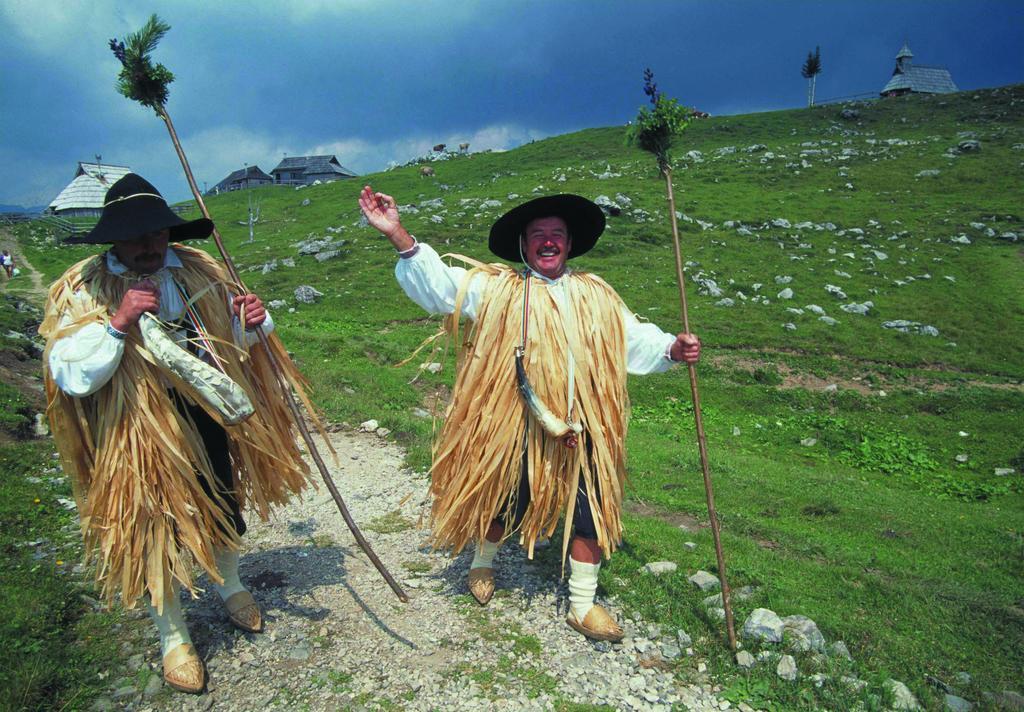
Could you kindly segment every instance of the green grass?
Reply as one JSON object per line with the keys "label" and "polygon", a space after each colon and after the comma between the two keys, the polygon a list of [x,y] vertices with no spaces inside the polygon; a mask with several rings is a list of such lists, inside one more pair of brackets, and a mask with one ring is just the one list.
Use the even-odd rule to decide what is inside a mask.
{"label": "green grass", "polygon": [[[79,561],[81,549],[73,516],[56,501],[58,497],[71,498],[67,481],[53,482],[57,476],[47,443],[24,443],[0,447],[0,475],[4,484],[0,491],[0,550],[3,562],[3,575],[0,581],[0,709],[81,709],[106,685],[97,675],[120,659],[118,639],[110,634],[111,626],[120,619],[117,613],[95,612],[79,598],[93,590],[70,570]],[[30,482],[27,477],[40,478],[40,482]],[[27,542],[43,542],[34,547]]]}
{"label": "green grass", "polygon": [[[1024,422],[1024,252],[1002,232],[1024,233],[1020,201],[1023,85],[942,96],[913,96],[861,105],[859,121],[842,121],[837,106],[694,121],[675,150],[676,209],[713,227],[681,221],[691,325],[706,345],[698,376],[731,583],[757,585],[755,598],[736,605],[739,624],[755,604],[815,618],[828,640],[846,640],[855,660],[853,671],[872,684],[864,698],[870,709],[886,675],[904,680],[927,704],[941,704],[923,679],[968,670],[976,684],[963,695],[978,700],[981,691],[1018,687],[1024,660],[1020,593],[1024,570]],[[312,384],[313,396],[334,421],[376,419],[407,449],[410,466],[427,467],[432,424],[413,410],[437,410],[453,380],[453,354],[421,352],[407,367],[394,367],[440,326],[402,295],[393,278],[394,252],[371,228],[359,228],[356,195],[364,181],[408,204],[441,197],[445,222],[433,224],[426,209],[403,218],[411,231],[440,250],[488,260],[483,236],[496,217],[539,187],[591,196],[625,194],[651,218],[613,217],[599,245],[575,265],[606,277],[633,310],[668,330],[678,330],[678,306],[664,188],[651,157],[625,145],[622,127],[592,129],[532,143],[507,153],[479,154],[436,164],[437,179],[420,179],[415,166],[301,190],[261,187],[262,217],[253,243],[247,242],[247,194],[224,194],[208,202],[249,288],[296,309],[274,311],[281,335]],[[784,687],[768,673],[736,678],[723,653],[721,629],[707,622],[685,575],[715,566],[709,533],[688,534],[656,519],[628,516],[624,547],[601,572],[604,587],[652,620],[690,630],[730,689],[769,687],[771,697],[791,707],[842,706],[851,696],[829,685]],[[629,440],[629,498],[654,505],[667,515],[706,516],[685,371],[630,380],[634,414]],[[91,249],[55,247],[42,229],[26,225],[18,230],[21,249],[49,280]],[[346,240],[340,257],[321,263],[292,247],[310,234]],[[694,288],[697,271],[713,278],[736,305],[727,309]],[[880,327],[895,318],[936,326],[939,337],[902,334]],[[649,580],[635,570],[654,558],[679,562],[677,575]],[[962,131],[974,131],[983,145],[980,154],[946,157]],[[836,230],[764,227],[774,218],[835,224]],[[291,292],[302,283],[325,292],[317,305],[296,305]],[[811,314],[785,311],[815,303],[840,322],[830,328]],[[871,300],[874,305],[866,317],[842,312],[838,305]],[[297,266],[261,274],[264,262],[293,256]],[[781,275],[792,276],[793,301],[777,299]],[[417,373],[416,364],[441,360],[441,374]],[[839,285],[849,297],[841,301],[825,292],[825,284]],[[484,198],[503,200],[500,209],[478,209]],[[751,229],[746,237],[723,223],[731,219]],[[690,149],[703,152],[703,163],[684,158]],[[696,552],[683,552],[683,538],[698,542]],[[937,178],[916,178],[924,169],[940,169]],[[1000,467],[1016,467],[1016,475],[997,477]],[[964,233],[970,246],[949,241]],[[995,238],[970,223],[992,227]]]}

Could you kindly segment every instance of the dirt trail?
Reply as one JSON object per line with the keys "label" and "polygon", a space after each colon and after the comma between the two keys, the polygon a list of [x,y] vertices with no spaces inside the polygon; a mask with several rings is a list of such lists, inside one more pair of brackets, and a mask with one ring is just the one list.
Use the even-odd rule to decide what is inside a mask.
{"label": "dirt trail", "polygon": [[[42,306],[46,296],[47,291],[39,271],[35,269],[20,250],[17,242],[7,229],[0,228],[0,249],[7,249],[15,257],[15,265],[21,272],[16,279],[16,284],[27,277],[31,286],[28,291],[30,300],[38,306]],[[5,291],[11,283],[4,275],[4,287]]]}
{"label": "dirt trail", "polygon": [[[506,543],[497,559],[499,593],[485,609],[469,599],[465,582],[470,556],[467,552],[453,560],[425,546],[426,531],[418,527],[427,485],[426,475],[404,469],[401,448],[370,433],[340,432],[330,435],[341,461],[332,474],[372,546],[410,595],[410,603],[401,604],[353,542],[325,488],[277,511],[277,519],[266,524],[253,520],[245,540],[240,574],[264,607],[267,630],[259,635],[242,634],[230,627],[213,590],[184,603],[194,642],[210,668],[209,692],[196,698],[161,688],[159,651],[154,630],[135,659],[138,667],[114,682],[109,703],[138,710],[262,710],[271,707],[290,709],[541,710],[560,702],[605,704],[617,709],[722,709],[714,683],[697,670],[700,658],[680,645],[676,630],[662,630],[638,620],[625,621],[628,638],[620,645],[589,642],[565,625],[566,592],[555,565],[528,561],[518,546]],[[671,671],[677,659],[697,684],[682,684]],[[143,666],[153,671],[147,687],[137,670]]]}

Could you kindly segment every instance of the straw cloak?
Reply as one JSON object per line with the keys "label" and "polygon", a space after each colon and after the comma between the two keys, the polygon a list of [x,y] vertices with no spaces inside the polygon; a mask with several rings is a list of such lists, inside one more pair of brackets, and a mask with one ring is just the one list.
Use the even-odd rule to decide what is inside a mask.
{"label": "straw cloak", "polygon": [[[169,387],[202,406],[191,387],[154,366],[135,328],[127,334],[122,358],[110,381],[85,398],[70,397],[57,387],[46,364],[54,343],[91,323],[105,323],[133,282],[108,271],[104,254],[74,264],[50,289],[40,334],[48,340],[43,364],[49,419],[65,472],[70,476],[78,505],[87,561],[95,559],[97,580],[108,603],[119,590],[124,605],[130,608],[145,591],[160,603],[175,581],[194,591],[193,562],[219,582],[213,548],[238,548],[238,536],[225,509],[203,491],[197,475],[202,472],[211,483],[216,481],[204,445],[191,418],[175,407]],[[246,391],[257,412],[242,424],[226,427],[238,505],[267,519],[271,505],[280,504],[309,484],[309,472],[296,445],[291,418],[262,346],[254,346],[245,357],[234,349],[229,280],[221,265],[204,252],[177,244],[171,246],[183,263],[173,277],[193,299],[193,307],[218,350],[226,374]],[[313,414],[302,380],[275,334],[267,338],[284,369],[284,377]]]}
{"label": "straw cloak", "polygon": [[[453,313],[447,317],[446,328],[457,344],[459,320],[468,287],[477,279],[486,280],[477,313],[460,346],[454,394],[434,448],[431,491],[434,497],[432,512],[434,545],[459,551],[472,540],[481,541],[506,502],[517,494],[525,456],[530,488],[530,502],[519,529],[520,539],[531,557],[537,539],[552,536],[563,511],[566,517],[563,556],[568,545],[577,489],[583,480],[603,553],[608,557],[621,540],[621,505],[625,473],[625,439],[629,409],[626,386],[627,352],[623,302],[610,286],[595,275],[572,270],[552,285],[501,264],[484,264],[456,256],[474,267],[461,282]],[[549,436],[524,406],[517,389],[514,353],[522,338],[525,285],[530,284],[525,367],[534,391],[558,418],[570,420],[569,395],[572,391],[572,420],[581,423],[583,432],[575,449]]]}

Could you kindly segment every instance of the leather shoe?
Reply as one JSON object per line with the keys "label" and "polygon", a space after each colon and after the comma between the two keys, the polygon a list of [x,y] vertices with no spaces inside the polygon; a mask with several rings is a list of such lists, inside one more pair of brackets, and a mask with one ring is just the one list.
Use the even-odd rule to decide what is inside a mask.
{"label": "leather shoe", "polygon": [[184,643],[171,650],[163,659],[163,677],[166,684],[175,689],[186,693],[197,694],[202,692],[205,685],[206,673],[205,668],[193,645],[189,643]]}
{"label": "leather shoe", "polygon": [[476,600],[480,605],[486,605],[492,598],[495,590],[494,573],[494,569],[483,567],[469,570],[468,579],[468,586],[471,593]]}
{"label": "leather shoe", "polygon": [[246,632],[257,633],[262,630],[262,618],[260,608],[250,592],[246,591],[241,591],[232,595],[224,601],[229,620],[234,626]]}
{"label": "leather shoe", "polygon": [[594,604],[581,621],[578,620],[571,608],[566,620],[568,625],[588,638],[598,640],[614,642],[620,642],[624,636],[622,629],[602,606]]}

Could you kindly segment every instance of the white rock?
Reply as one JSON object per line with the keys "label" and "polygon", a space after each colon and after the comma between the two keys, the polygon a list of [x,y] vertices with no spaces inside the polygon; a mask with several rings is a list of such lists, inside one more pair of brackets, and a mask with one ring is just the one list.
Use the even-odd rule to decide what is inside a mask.
{"label": "white rock", "polygon": [[751,653],[745,650],[742,650],[736,654],[736,662],[738,666],[744,669],[750,669],[756,665],[756,660]]}
{"label": "white rock", "polygon": [[791,655],[783,655],[780,659],[777,665],[776,672],[779,677],[785,680],[792,681],[796,681],[798,672],[795,660]]}
{"label": "white rock", "polygon": [[378,421],[374,419],[370,419],[360,424],[359,430],[362,432],[375,432],[379,427]]}
{"label": "white rock", "polygon": [[775,613],[769,609],[757,608],[750,615],[745,622],[742,629],[742,636],[745,638],[773,643],[782,643],[784,627],[782,619]]}
{"label": "white rock", "polygon": [[818,320],[829,326],[834,326],[839,323],[836,319],[828,316],[821,316]]}
{"label": "white rock", "polygon": [[817,442],[816,438],[808,437],[801,440],[800,443],[802,446],[809,447],[814,446]]}
{"label": "white rock", "polygon": [[794,295],[793,289],[787,287],[778,293],[777,296],[778,299],[786,299],[784,300],[792,299]]}
{"label": "white rock", "polygon": [[888,679],[883,685],[892,698],[892,708],[895,710],[918,710],[923,709],[914,695],[904,683],[893,679]]}
{"label": "white rock", "polygon": [[825,639],[814,621],[802,615],[793,615],[783,618],[784,629],[791,641],[791,645],[794,649],[802,652],[812,650],[820,653],[825,651]]}
{"label": "white rock", "polygon": [[951,694],[946,693],[944,697],[944,709],[950,712],[969,712],[973,709],[973,704],[964,698]]}
{"label": "white rock", "polygon": [[650,562],[646,564],[638,570],[640,572],[655,575],[659,575],[673,572],[677,570],[677,565],[675,562],[667,561],[659,561],[655,562]]}
{"label": "white rock", "polygon": [[706,571],[700,570],[688,578],[689,581],[702,591],[707,591],[714,590],[720,587],[720,583],[719,578]]}
{"label": "white rock", "polygon": [[994,468],[994,475],[999,476],[1007,476],[1012,475],[1016,472],[1014,468]]}

